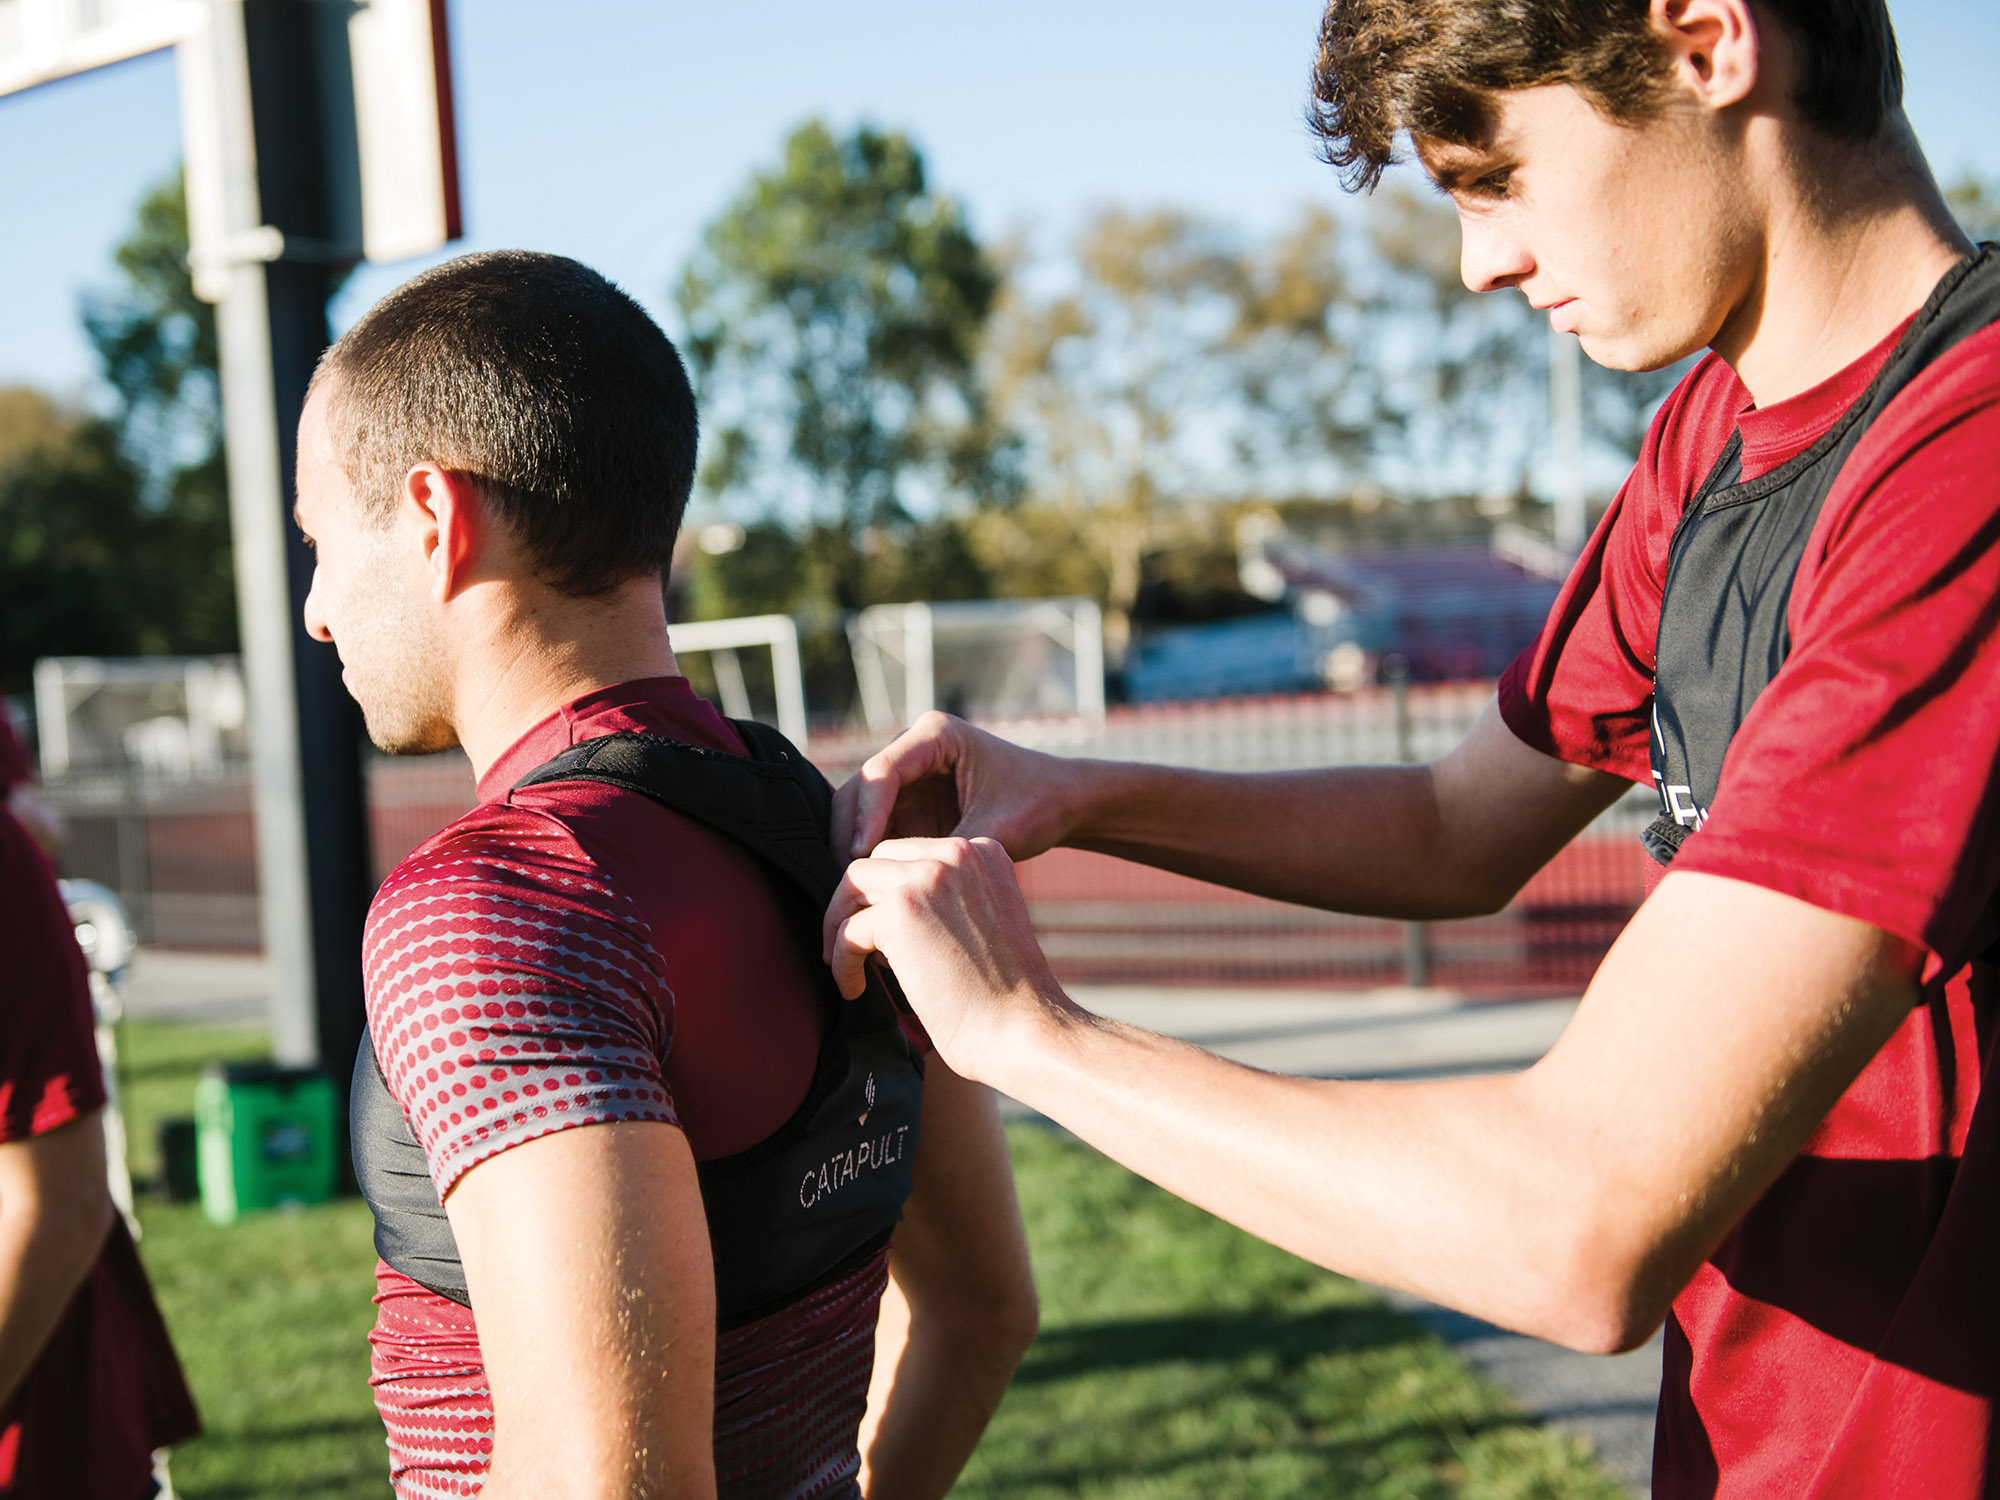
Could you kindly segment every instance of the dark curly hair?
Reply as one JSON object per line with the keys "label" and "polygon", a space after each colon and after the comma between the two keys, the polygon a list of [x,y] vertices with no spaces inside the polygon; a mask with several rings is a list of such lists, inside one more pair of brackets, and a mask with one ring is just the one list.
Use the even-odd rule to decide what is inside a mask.
{"label": "dark curly hair", "polygon": [[[1572,85],[1611,119],[1634,124],[1651,116],[1667,78],[1670,55],[1651,22],[1649,0],[1331,0],[1322,18],[1308,119],[1324,160],[1339,170],[1349,191],[1372,188],[1395,158],[1396,141],[1403,132],[1467,145],[1483,137],[1493,94],[1549,84]],[[1902,69],[1885,0],[1753,0],[1761,17],[1782,27],[1798,55],[1799,77],[1793,100],[1806,122],[1837,139],[1872,141],[1902,102]]]}

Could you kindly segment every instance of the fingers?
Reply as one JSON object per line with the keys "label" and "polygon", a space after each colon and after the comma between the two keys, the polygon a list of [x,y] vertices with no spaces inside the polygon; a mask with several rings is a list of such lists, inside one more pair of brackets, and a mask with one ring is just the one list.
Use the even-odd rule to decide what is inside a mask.
{"label": "fingers", "polygon": [[840,786],[834,794],[831,824],[831,847],[837,859],[854,857],[861,847],[857,840],[857,824],[861,795],[865,784],[861,775],[857,773]]}
{"label": "fingers", "polygon": [[910,782],[952,771],[958,758],[957,721],[933,710],[925,714],[893,742],[866,761],[859,772],[836,794],[834,817],[835,849],[847,851],[849,858],[860,858],[885,838],[899,795]]}
{"label": "fingers", "polygon": [[860,997],[866,986],[866,962],[876,950],[874,942],[874,911],[866,907],[844,918],[833,931],[828,941],[828,961],[837,987],[843,998],[851,1001]]}
{"label": "fingers", "polygon": [[999,847],[990,839],[969,840],[953,836],[943,837],[910,837],[889,839],[879,843],[869,853],[868,860],[898,863],[931,860],[946,864],[962,863],[974,843]]}
{"label": "fingers", "polygon": [[[843,997],[852,1000],[862,993],[866,985],[865,962],[876,951],[880,904],[915,886],[936,885],[946,866],[959,864],[971,849],[967,841],[947,839],[908,839],[885,842],[874,859],[854,861],[849,867],[823,919],[823,958],[829,965]],[[990,840],[979,841],[997,851],[999,847]]]}
{"label": "fingers", "polygon": [[918,861],[954,862],[965,842],[951,839],[926,838],[893,840],[879,844],[875,857],[857,859],[848,866],[823,918],[823,960],[833,962],[840,927],[850,918],[911,881],[917,874]]}

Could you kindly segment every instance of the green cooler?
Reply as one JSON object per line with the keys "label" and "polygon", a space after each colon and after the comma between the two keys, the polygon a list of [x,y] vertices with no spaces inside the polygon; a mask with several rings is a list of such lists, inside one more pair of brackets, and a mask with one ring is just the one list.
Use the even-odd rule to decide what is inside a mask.
{"label": "green cooler", "polygon": [[242,1212],[295,1203],[316,1203],[331,1199],[336,1189],[339,1157],[335,1135],[340,1123],[333,1080],[316,1071],[253,1064],[210,1067],[197,1085],[195,1099],[199,1188],[204,1213],[217,1224],[229,1224]]}

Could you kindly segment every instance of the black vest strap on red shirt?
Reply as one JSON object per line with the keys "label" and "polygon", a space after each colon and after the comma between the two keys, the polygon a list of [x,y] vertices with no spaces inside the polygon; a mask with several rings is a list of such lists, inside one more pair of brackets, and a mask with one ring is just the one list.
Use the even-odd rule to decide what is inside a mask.
{"label": "black vest strap on red shirt", "polygon": [[[584,741],[523,777],[516,788],[589,780],[636,792],[699,822],[755,855],[775,877],[772,891],[811,972],[819,976],[825,1027],[813,1079],[801,1106],[774,1134],[740,1153],[696,1164],[714,1259],[719,1327],[738,1327],[782,1308],[858,1268],[886,1244],[910,1191],[921,1106],[922,1066],[903,1034],[885,971],[856,1002],[843,1002],[820,959],[821,918],[844,869],[830,848],[831,788],[779,733],[754,722],[733,721],[751,756],[712,751],[655,735],[625,732]],[[376,1218],[376,1246],[384,1262],[434,1293],[471,1305],[454,1238],[422,1152],[384,1080],[370,1041],[364,1037],[353,1078],[350,1117],[356,1176]]]}
{"label": "black vest strap on red shirt", "polygon": [[1685,509],[1672,541],[1657,636],[1651,764],[1663,811],[1641,836],[1650,856],[1664,866],[1708,816],[1732,738],[1790,653],[1788,605],[1810,535],[1841,470],[1870,426],[1923,371],[1962,341],[2000,319],[2000,247],[1989,243],[1945,275],[1866,390],[1821,437],[1792,459],[1753,480],[1741,481],[1741,436],[1733,435],[1709,476]]}

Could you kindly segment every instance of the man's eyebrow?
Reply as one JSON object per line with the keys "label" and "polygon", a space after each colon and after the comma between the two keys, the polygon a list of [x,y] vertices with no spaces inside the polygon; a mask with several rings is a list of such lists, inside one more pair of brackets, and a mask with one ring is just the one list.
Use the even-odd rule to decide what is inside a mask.
{"label": "man's eyebrow", "polygon": [[1435,188],[1441,193],[1449,195],[1457,192],[1476,176],[1473,165],[1465,162],[1452,163],[1425,163],[1425,170]]}
{"label": "man's eyebrow", "polygon": [[1415,154],[1421,169],[1439,191],[1449,193],[1456,191],[1478,175],[1484,155],[1473,148],[1455,143],[1427,144],[1420,141],[1415,143]]}

